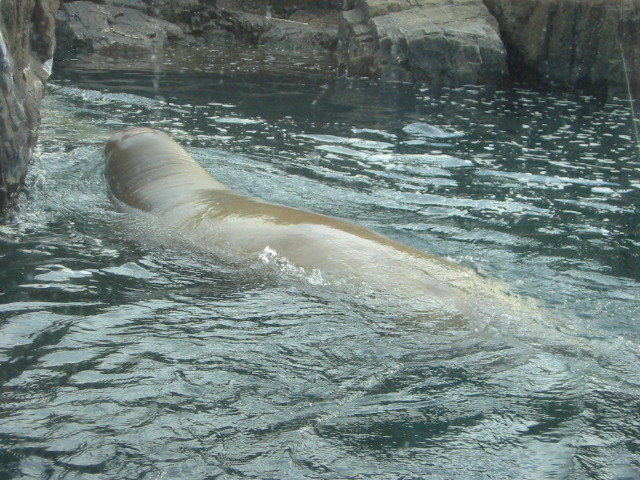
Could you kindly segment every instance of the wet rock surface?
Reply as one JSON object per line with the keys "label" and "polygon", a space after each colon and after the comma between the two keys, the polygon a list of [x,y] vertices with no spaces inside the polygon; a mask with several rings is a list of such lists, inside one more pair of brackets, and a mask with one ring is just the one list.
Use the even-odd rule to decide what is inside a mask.
{"label": "wet rock surface", "polygon": [[25,176],[37,140],[40,121],[40,106],[46,81],[51,72],[52,59],[55,46],[53,14],[58,7],[58,0],[3,0],[0,4],[0,140],[0,210],[13,203],[17,192]]}
{"label": "wet rock surface", "polygon": [[124,54],[143,51],[151,52],[162,48],[170,41],[175,41],[184,38],[184,32],[177,26],[167,21],[149,16],[139,9],[114,5],[119,3],[128,4],[130,2],[115,2],[111,5],[101,5],[86,1],[77,1],[62,6],[56,15],[56,34],[59,44],[58,54],[79,51],[90,53],[115,54]]}
{"label": "wet rock surface", "polygon": [[110,55],[161,48],[165,45],[178,42],[188,42],[196,44],[209,43],[218,39],[242,41],[255,44],[262,43],[275,44],[297,49],[316,48],[331,50],[335,49],[338,27],[338,2],[331,0],[316,2],[292,2],[283,0],[273,2],[242,0],[102,0],[98,1],[76,1],[65,3],[57,15],[59,48],[57,53],[61,58],[71,52],[99,52]]}
{"label": "wet rock surface", "polygon": [[345,3],[345,10],[340,28],[338,54],[344,69],[351,74],[371,76],[386,80],[421,81],[443,85],[456,85],[480,83],[496,83],[506,75],[506,52],[499,36],[498,25],[481,0],[462,0],[455,2],[432,0],[350,0]]}
{"label": "wet rock surface", "polygon": [[[285,0],[85,0],[66,2],[58,15],[60,54],[72,51],[101,51],[121,54],[125,51],[152,49],[178,41],[206,44],[219,40],[266,44],[297,50],[318,49],[336,53],[343,70],[349,75],[366,76],[389,81],[425,82],[434,85],[495,84],[507,80],[532,80],[607,95],[625,90],[629,73],[637,71],[640,63],[640,5],[628,0]],[[640,77],[632,74],[629,83],[636,97],[640,96]]]}
{"label": "wet rock surface", "polygon": [[640,3],[627,0],[484,0],[489,9],[499,22],[503,40],[509,52],[512,69],[523,72],[536,79],[573,88],[578,87],[604,96],[626,90],[627,76],[636,98],[640,98],[640,77],[637,73],[640,68]]}

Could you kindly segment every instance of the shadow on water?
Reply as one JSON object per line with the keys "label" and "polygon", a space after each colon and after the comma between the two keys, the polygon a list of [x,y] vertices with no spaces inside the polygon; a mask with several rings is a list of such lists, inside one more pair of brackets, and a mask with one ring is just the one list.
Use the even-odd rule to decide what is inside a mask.
{"label": "shadow on water", "polygon": [[[45,101],[40,146],[21,203],[0,225],[0,478],[69,478],[490,479],[628,479],[640,477],[638,282],[640,162],[635,152],[627,103],[614,101],[604,106],[589,98],[524,89],[505,91],[472,87],[439,91],[336,77],[324,59],[301,55],[292,59],[257,47],[253,52],[224,49],[174,53],[108,68],[84,60],[59,66]],[[239,191],[272,201],[345,218],[426,251],[472,267],[538,302],[542,315],[534,316],[523,299],[522,315],[453,325],[422,318],[399,318],[399,310],[382,308],[357,291],[325,288],[260,264],[228,264],[142,217],[118,210],[108,199],[102,175],[102,145],[111,132],[133,123],[166,129],[218,178]]]}

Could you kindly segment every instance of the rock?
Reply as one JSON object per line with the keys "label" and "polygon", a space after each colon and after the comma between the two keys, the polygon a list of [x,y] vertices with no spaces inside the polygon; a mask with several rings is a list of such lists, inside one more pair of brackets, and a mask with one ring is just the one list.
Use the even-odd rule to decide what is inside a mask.
{"label": "rock", "polygon": [[161,13],[162,17],[170,21],[174,21],[173,16],[178,15],[185,11],[190,11],[195,9],[208,8],[217,8],[217,0],[145,0],[145,2],[158,9]]}
{"label": "rock", "polygon": [[160,49],[166,44],[184,38],[184,32],[176,25],[161,19],[153,18],[136,9],[91,3],[87,1],[76,1],[62,6],[56,15],[56,32],[58,43],[58,54],[63,55],[68,52],[78,52],[97,53],[105,55],[121,55],[150,52]]}
{"label": "rock", "polygon": [[40,120],[40,106],[46,81],[51,72],[52,60],[55,45],[53,16],[59,5],[57,0],[1,0],[0,5],[0,140],[0,210],[15,201],[15,195],[24,179],[37,139]]}
{"label": "rock", "polygon": [[308,10],[321,9],[326,10],[330,9],[335,10],[340,10],[343,4],[343,0],[269,0],[269,5],[275,15],[288,20],[293,14],[302,10]]}
{"label": "rock", "polygon": [[311,50],[316,49],[335,50],[338,30],[338,13],[327,10],[319,10],[293,13],[289,19],[278,18],[269,14],[267,8],[264,8],[265,14],[241,11],[234,8],[218,8],[215,21],[211,22],[215,29],[222,30],[229,32],[235,37],[251,43],[269,44],[294,50]]}
{"label": "rock", "polygon": [[628,74],[636,98],[640,97],[640,76],[631,73],[640,71],[640,8],[637,2],[623,0],[484,0],[489,9],[498,20],[504,41],[509,52],[512,74],[516,79],[530,73],[540,79],[567,87],[578,87],[603,96],[614,93],[626,94]]}
{"label": "rock", "polygon": [[339,17],[337,12],[326,11],[322,13],[311,14],[295,13],[289,20],[276,18],[269,19],[270,28],[261,37],[262,42],[272,44],[276,43],[287,48],[294,50],[306,49],[306,50],[319,48],[330,51],[335,51],[337,44],[338,27]]}
{"label": "rock", "polygon": [[146,0],[152,4],[157,16],[170,22],[178,24],[187,32],[192,33],[197,35],[203,32],[203,26],[212,19],[216,17],[217,9],[217,0]]}
{"label": "rock", "polygon": [[[63,57],[69,52],[98,53],[110,55],[120,55],[132,52],[143,52],[159,48],[174,39],[187,40],[193,43],[209,43],[216,40],[234,38],[251,43],[273,43],[285,48],[304,49],[335,49],[337,34],[337,5],[341,0],[115,0],[77,1],[66,2],[58,13],[57,19],[59,24],[57,29],[59,48],[58,57]],[[285,9],[291,16],[290,20],[278,18],[276,12]]]}
{"label": "rock", "polygon": [[102,3],[109,6],[130,8],[138,10],[148,15],[157,17],[159,13],[158,9],[146,3],[142,0],[104,0],[100,3]]}
{"label": "rock", "polygon": [[251,13],[234,10],[228,10],[224,9],[219,12],[218,18],[215,23],[217,27],[232,33],[238,38],[254,43],[259,43],[262,37],[271,27],[270,23],[264,15],[259,15]]}
{"label": "rock", "polygon": [[350,74],[376,77],[387,80],[428,82],[435,85],[492,84],[499,82],[507,73],[506,52],[499,35],[497,23],[481,0],[371,0],[346,0],[338,38],[338,58],[343,68]]}

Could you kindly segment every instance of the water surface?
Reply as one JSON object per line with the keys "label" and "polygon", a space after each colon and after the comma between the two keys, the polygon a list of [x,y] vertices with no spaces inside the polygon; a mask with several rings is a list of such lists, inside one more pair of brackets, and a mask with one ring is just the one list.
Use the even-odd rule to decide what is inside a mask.
{"label": "water surface", "polygon": [[[253,51],[224,49],[188,54],[181,52],[106,67],[84,61],[60,65],[45,100],[40,145],[18,208],[8,214],[0,227],[0,478],[263,479],[640,479],[639,250],[640,158],[627,102],[618,99],[603,105],[590,98],[518,88],[499,90],[474,87],[441,90],[336,77],[326,60],[302,54],[292,57],[259,48]],[[102,148],[108,135],[124,126],[145,124],[168,131],[220,180],[245,194],[347,219],[433,254],[451,259],[507,284],[524,299],[521,316],[451,325],[371,304],[355,290],[327,288],[260,262],[234,266],[144,219],[118,209],[108,198],[102,172]],[[544,315],[531,315],[530,300],[537,302]]]}

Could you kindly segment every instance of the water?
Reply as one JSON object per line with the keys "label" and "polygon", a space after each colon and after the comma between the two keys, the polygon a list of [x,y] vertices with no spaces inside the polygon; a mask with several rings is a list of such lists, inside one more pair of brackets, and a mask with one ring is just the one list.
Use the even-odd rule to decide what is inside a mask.
{"label": "water", "polygon": [[[99,65],[79,62],[60,67],[45,99],[40,146],[18,208],[5,216],[0,235],[0,478],[226,479],[640,479],[639,235],[640,165],[627,103],[621,100],[602,105],[591,98],[522,89],[494,90],[473,87],[439,91],[336,77],[324,60],[299,54],[292,63],[278,52],[223,49],[211,52],[165,54],[104,71]],[[110,133],[130,124],[151,125],[169,132],[218,178],[241,192],[354,221],[421,249],[471,267],[512,287],[526,306],[532,298],[544,312],[542,320],[523,307],[521,317],[445,325],[432,318],[408,318],[348,290],[329,289],[262,264],[230,265],[145,219],[118,210],[107,197],[100,149]]]}

